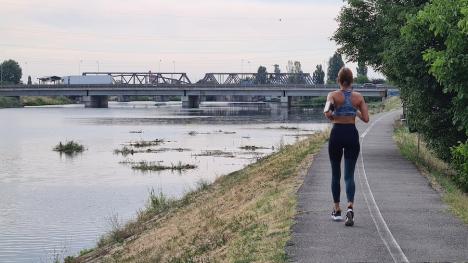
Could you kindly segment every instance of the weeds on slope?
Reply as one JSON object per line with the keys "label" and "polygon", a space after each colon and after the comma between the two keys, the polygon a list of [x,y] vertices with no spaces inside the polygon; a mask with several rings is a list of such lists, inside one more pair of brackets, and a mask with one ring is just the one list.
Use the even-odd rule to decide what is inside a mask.
{"label": "weeds on slope", "polygon": [[418,137],[417,133],[409,133],[408,129],[401,125],[400,121],[397,121],[394,126],[395,128],[393,136],[402,154],[416,165],[421,172],[428,177],[432,187],[441,192],[443,201],[449,205],[450,211],[463,220],[465,224],[468,224],[468,195],[460,190],[451,178],[457,174],[448,164],[436,157],[436,155],[427,148],[423,139]]}

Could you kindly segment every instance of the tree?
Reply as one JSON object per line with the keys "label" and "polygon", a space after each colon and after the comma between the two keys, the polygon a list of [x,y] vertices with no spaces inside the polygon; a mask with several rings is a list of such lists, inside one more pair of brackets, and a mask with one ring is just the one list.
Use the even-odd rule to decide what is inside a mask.
{"label": "tree", "polygon": [[276,74],[280,74],[281,72],[280,68],[278,64],[276,64],[272,65],[274,66],[274,73]]}
{"label": "tree", "polygon": [[0,77],[3,83],[15,84],[19,84],[22,76],[22,70],[18,63],[15,61],[10,59],[10,60],[3,61],[0,65],[0,73],[1,77]]}
{"label": "tree", "polygon": [[259,66],[257,73],[255,77],[255,83],[258,84],[267,84],[267,71],[266,67],[262,66]]}
{"label": "tree", "polygon": [[305,84],[305,78],[302,70],[301,63],[298,61],[288,61],[288,68],[287,66],[288,73],[290,73],[295,74],[290,76],[289,75],[288,82],[292,84]]}
{"label": "tree", "polygon": [[344,63],[341,54],[337,52],[335,52],[333,56],[329,59],[327,75],[327,78],[328,82],[333,83],[335,83],[338,76],[338,73],[340,69],[344,66]]}
{"label": "tree", "polygon": [[356,69],[358,78],[360,76],[364,76],[368,77],[367,76],[368,69],[364,62],[359,61],[358,63],[358,67]]}
{"label": "tree", "polygon": [[27,86],[28,85],[32,85],[32,81],[31,76],[28,76]]}
{"label": "tree", "polygon": [[322,65],[320,64],[316,66],[316,70],[313,73],[313,83],[316,84],[324,84],[325,73],[322,68]]}
{"label": "tree", "polygon": [[452,93],[457,95],[452,98],[454,113],[453,121],[458,125],[458,127],[468,133],[468,91],[467,87],[468,79],[468,0],[448,1],[434,0],[414,17],[412,22],[420,24],[420,26],[426,26],[433,35],[434,39],[439,39],[445,44],[442,46],[433,46],[427,49],[423,53],[423,60],[430,66],[429,73],[434,76],[443,87],[445,93]]}
{"label": "tree", "polygon": [[[457,27],[463,17],[467,17],[462,15],[461,3],[465,3],[466,11],[466,0],[455,0],[451,1],[435,0],[430,1],[424,0],[393,1],[381,0],[348,0],[337,19],[339,24],[338,28],[333,37],[340,47],[338,51],[346,55],[353,62],[363,62],[372,66],[384,74],[389,80],[400,88],[402,101],[407,110],[407,119],[410,129],[417,131],[422,134],[430,146],[439,156],[446,160],[450,159],[450,147],[454,145],[459,141],[466,141],[466,133],[457,129],[453,122],[461,123],[457,116],[462,116],[454,102],[456,97],[464,97],[457,88],[451,89],[449,83],[439,79],[442,72],[436,73],[434,66],[439,66],[444,59],[438,60],[450,53],[447,43],[449,31]],[[466,74],[467,59],[457,56],[466,53],[466,30],[464,37],[460,38],[463,34],[454,33],[458,39],[454,55],[462,60],[454,63],[460,67],[450,75],[451,83],[466,83],[466,75],[464,80],[456,71],[459,69]],[[439,27],[448,27],[442,35],[434,34]],[[466,109],[466,103],[460,102],[461,106]]]}

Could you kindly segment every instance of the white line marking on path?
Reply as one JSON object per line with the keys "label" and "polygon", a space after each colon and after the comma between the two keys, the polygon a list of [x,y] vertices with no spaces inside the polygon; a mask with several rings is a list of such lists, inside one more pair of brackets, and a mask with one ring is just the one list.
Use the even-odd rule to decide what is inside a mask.
{"label": "white line marking on path", "polygon": [[[359,176],[361,188],[368,191],[364,191],[364,198],[367,205],[373,221],[376,227],[380,237],[395,262],[410,262],[406,256],[392,234],[385,221],[376,202],[368,181],[366,172],[365,170],[363,152],[364,154],[364,142],[363,140],[368,133],[373,127],[373,126],[383,118],[391,113],[388,113],[383,115],[376,120],[362,133],[361,138],[361,149],[360,153],[361,163],[361,168],[363,173],[363,177],[358,169]],[[365,188],[363,185],[362,178],[364,178]]]}

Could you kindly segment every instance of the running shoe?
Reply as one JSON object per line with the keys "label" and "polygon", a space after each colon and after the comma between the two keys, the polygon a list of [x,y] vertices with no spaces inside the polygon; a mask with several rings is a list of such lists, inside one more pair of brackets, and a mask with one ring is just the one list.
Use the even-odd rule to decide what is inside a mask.
{"label": "running shoe", "polygon": [[337,211],[334,209],[332,213],[332,219],[335,221],[340,221],[342,220],[341,211],[342,210]]}
{"label": "running shoe", "polygon": [[347,210],[346,217],[345,225],[348,226],[353,226],[354,224],[354,213],[352,208],[348,208]]}

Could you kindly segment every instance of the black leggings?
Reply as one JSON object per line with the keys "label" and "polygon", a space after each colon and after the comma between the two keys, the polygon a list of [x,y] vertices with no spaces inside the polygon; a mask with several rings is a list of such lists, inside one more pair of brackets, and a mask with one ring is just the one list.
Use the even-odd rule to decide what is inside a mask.
{"label": "black leggings", "polygon": [[328,149],[329,153],[332,171],[332,176],[331,187],[334,203],[340,203],[340,195],[341,187],[340,189],[341,169],[341,161],[343,154],[343,149],[345,158],[344,167],[344,176],[346,187],[346,191],[348,202],[354,202],[355,188],[354,175],[355,165],[360,151],[359,134],[354,124],[334,124],[331,132]]}

